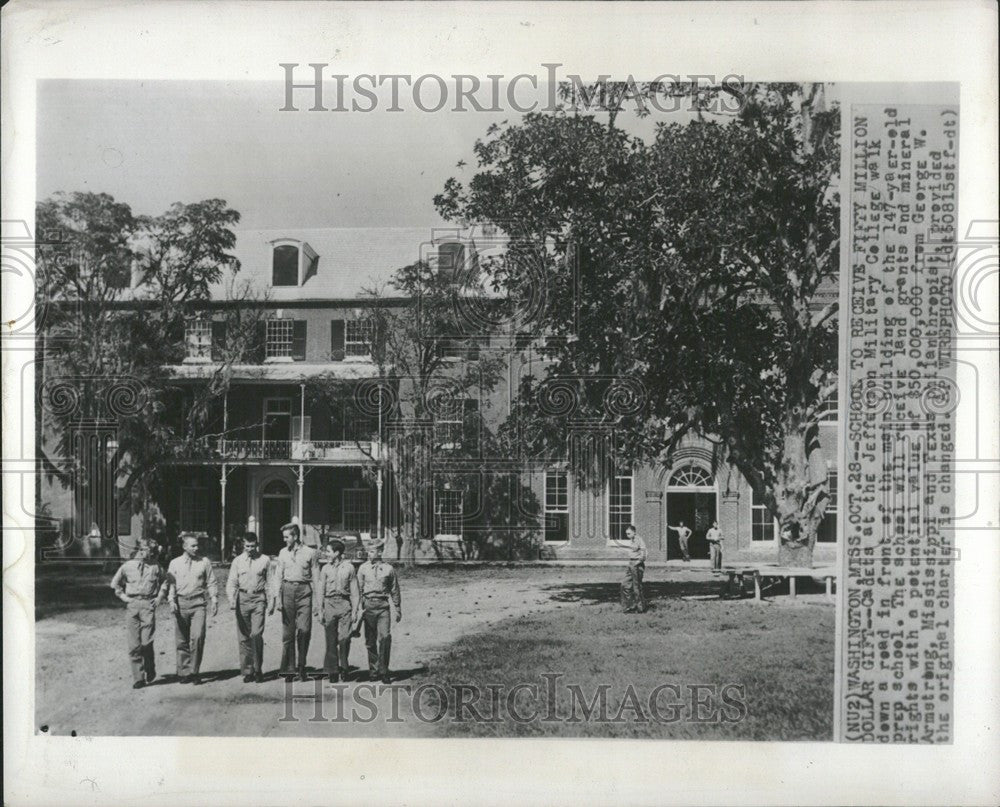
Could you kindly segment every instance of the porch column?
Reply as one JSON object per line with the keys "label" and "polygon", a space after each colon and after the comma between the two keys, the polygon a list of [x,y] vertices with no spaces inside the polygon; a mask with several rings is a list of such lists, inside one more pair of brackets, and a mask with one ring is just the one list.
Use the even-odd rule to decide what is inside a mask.
{"label": "porch column", "polygon": [[299,464],[297,481],[298,487],[298,517],[300,530],[303,542],[305,534],[304,513],[303,502],[304,504],[304,481],[305,477],[303,464]]}
{"label": "porch column", "polygon": [[221,493],[220,541],[221,560],[225,562],[226,554],[226,498],[227,476],[228,472],[227,465],[223,462],[221,473],[220,483]]}
{"label": "porch column", "polygon": [[381,465],[379,465],[377,473],[376,483],[377,489],[377,523],[376,538],[380,540],[383,538],[382,509],[383,474]]}

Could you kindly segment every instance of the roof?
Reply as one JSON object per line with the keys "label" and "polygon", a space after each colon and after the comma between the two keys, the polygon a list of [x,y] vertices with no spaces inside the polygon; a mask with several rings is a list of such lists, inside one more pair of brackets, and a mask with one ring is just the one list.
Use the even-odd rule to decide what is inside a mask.
{"label": "roof", "polygon": [[[240,285],[247,283],[259,294],[266,293],[270,302],[353,299],[365,296],[372,289],[392,297],[391,280],[397,270],[427,257],[433,245],[444,240],[456,240],[459,230],[424,227],[392,228],[365,228],[288,229],[248,230],[237,231],[237,242],[233,252],[242,264],[236,275],[227,272],[224,279],[211,288],[212,300],[229,300],[234,281]],[[305,243],[319,256],[315,273],[308,274],[300,286],[271,286],[273,243],[282,241]]]}

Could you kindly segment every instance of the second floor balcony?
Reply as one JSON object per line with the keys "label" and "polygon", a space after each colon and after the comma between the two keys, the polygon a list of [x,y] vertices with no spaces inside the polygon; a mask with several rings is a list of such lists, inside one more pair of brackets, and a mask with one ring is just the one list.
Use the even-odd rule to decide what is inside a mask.
{"label": "second floor balcony", "polygon": [[291,464],[364,465],[378,461],[380,454],[380,443],[375,440],[287,440],[221,439],[198,439],[183,446],[178,446],[174,461],[183,464],[202,462],[211,463],[254,464]]}

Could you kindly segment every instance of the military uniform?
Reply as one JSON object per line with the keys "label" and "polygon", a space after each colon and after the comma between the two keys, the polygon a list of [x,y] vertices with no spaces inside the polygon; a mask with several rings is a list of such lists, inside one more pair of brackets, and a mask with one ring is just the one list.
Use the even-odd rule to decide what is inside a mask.
{"label": "military uniform", "polygon": [[625,611],[634,611],[644,612],[647,606],[644,598],[643,587],[644,570],[647,551],[644,540],[636,534],[627,544],[629,552],[629,561],[626,571],[625,578],[621,585],[621,596],[622,606]]}
{"label": "military uniform", "polygon": [[147,560],[131,559],[124,562],[112,578],[110,585],[116,596],[129,598],[126,604],[126,619],[128,650],[134,682],[138,685],[149,683],[156,678],[154,644],[156,603],[163,585],[163,574],[158,564]]}
{"label": "military uniform", "polygon": [[214,611],[217,607],[217,583],[211,561],[205,557],[191,558],[186,553],[171,561],[167,574],[167,592],[175,620],[176,667],[178,676],[183,680],[194,678],[197,683],[204,647],[207,617],[207,602],[211,601]]}
{"label": "military uniform", "polygon": [[322,598],[322,614],[325,631],[326,645],[324,661],[324,671],[332,677],[336,675],[346,675],[350,669],[348,664],[352,624],[359,611],[360,598],[357,574],[352,563],[342,557],[336,562],[331,562],[320,568],[318,584]]}
{"label": "military uniform", "polygon": [[363,618],[369,670],[384,679],[388,677],[391,646],[390,601],[399,614],[401,606],[400,589],[396,573],[391,565],[379,559],[366,561],[358,570],[358,582],[362,598]]}
{"label": "military uniform", "polygon": [[[314,584],[318,575],[318,560],[316,550],[298,541],[292,550],[286,547],[280,550],[275,571],[275,585],[282,609],[283,647],[280,671],[282,675],[293,675],[298,667],[299,674],[304,674],[311,635]],[[319,601],[317,594],[315,606],[318,611]]]}
{"label": "military uniform", "polygon": [[233,560],[227,582],[227,599],[235,605],[238,643],[241,673],[245,676],[255,676],[259,678],[262,674],[263,638],[265,611],[268,601],[271,558],[262,554],[252,557],[245,551]]}
{"label": "military uniform", "polygon": [[721,532],[717,527],[713,526],[706,532],[706,539],[710,545],[710,550],[711,566],[713,570],[721,570],[722,564],[722,541]]}

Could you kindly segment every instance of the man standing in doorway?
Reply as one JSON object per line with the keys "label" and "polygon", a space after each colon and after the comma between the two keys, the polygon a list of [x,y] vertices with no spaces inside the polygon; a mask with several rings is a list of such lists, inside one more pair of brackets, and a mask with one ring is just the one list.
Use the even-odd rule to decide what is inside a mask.
{"label": "man standing in doorway", "polygon": [[[265,614],[269,592],[270,558],[260,553],[257,535],[248,531],[243,538],[243,552],[233,560],[227,582],[227,596],[231,609],[236,612],[236,620],[241,672],[245,683],[263,681],[262,669],[263,637]],[[269,594],[272,598],[271,609],[273,613],[273,593]]]}
{"label": "man standing in doorway", "polygon": [[668,525],[668,529],[676,531],[678,534],[679,543],[683,561],[687,562],[690,561],[688,542],[692,532],[686,525],[684,521],[680,521],[678,526],[674,526]]}
{"label": "man standing in doorway", "polygon": [[349,673],[349,654],[351,634],[360,617],[360,600],[357,574],[352,563],[344,558],[345,546],[341,540],[333,540],[327,547],[329,561],[319,571],[319,587],[323,601],[320,619],[324,626],[326,643],[324,669],[332,684],[342,680],[346,681]]}
{"label": "man standing in doorway", "polygon": [[140,689],[153,681],[156,677],[154,648],[155,612],[165,593],[161,567],[150,557],[150,545],[140,540],[131,559],[124,562],[115,574],[110,584],[117,597],[126,605],[126,619],[129,653],[134,682],[133,688]]}
{"label": "man standing in doorway", "polygon": [[289,680],[298,671],[299,681],[306,681],[306,663],[311,634],[312,617],[314,613],[318,616],[320,607],[320,589],[318,585],[318,561],[316,549],[302,544],[299,525],[291,522],[282,527],[282,533],[286,546],[279,552],[275,574],[275,582],[277,607],[282,611],[283,647],[280,674]]}
{"label": "man standing in doorway", "polygon": [[628,550],[629,554],[625,577],[621,585],[621,601],[624,613],[642,613],[646,611],[647,607],[643,591],[643,583],[645,562],[647,555],[647,550],[644,540],[638,536],[635,525],[628,525],[625,530],[626,541],[614,541],[617,545]]}
{"label": "man standing in doorway", "polygon": [[713,521],[711,526],[706,535],[706,539],[710,546],[711,566],[713,570],[721,570],[722,566],[722,540],[721,531],[719,530],[717,521]]}
{"label": "man standing in doorway", "polygon": [[207,613],[207,601],[211,600],[213,617],[218,613],[217,583],[211,561],[207,558],[200,556],[198,537],[184,536],[182,543],[183,554],[170,562],[167,574],[167,595],[175,620],[176,667],[180,683],[200,684],[200,666],[203,654],[206,631]]}
{"label": "man standing in doorway", "polygon": [[401,599],[398,579],[392,566],[382,560],[385,539],[376,539],[371,545],[368,560],[358,569],[358,582],[362,598],[362,617],[364,624],[370,678],[378,677],[385,684],[390,684],[389,667],[391,641],[390,602],[395,613],[395,623],[401,621]]}

